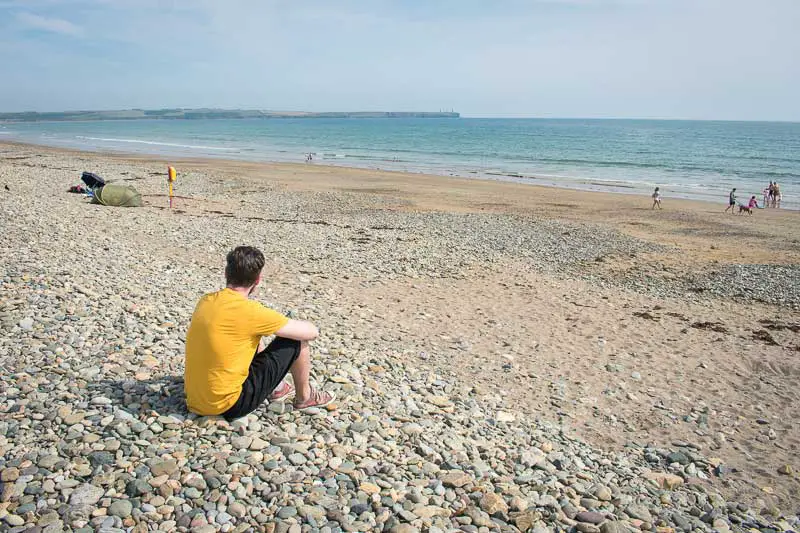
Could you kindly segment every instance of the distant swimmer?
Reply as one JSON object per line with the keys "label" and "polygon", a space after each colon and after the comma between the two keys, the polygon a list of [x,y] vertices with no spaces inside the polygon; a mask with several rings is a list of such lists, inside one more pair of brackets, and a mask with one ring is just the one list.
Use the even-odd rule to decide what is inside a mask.
{"label": "distant swimmer", "polygon": [[653,202],[652,209],[656,209],[656,205],[659,209],[662,209],[661,204],[661,195],[659,187],[656,187],[655,190],[652,195]]}
{"label": "distant swimmer", "polygon": [[736,204],[736,188],[733,188],[729,194],[729,204],[725,211],[726,212],[731,211],[731,214],[734,214],[734,212]]}

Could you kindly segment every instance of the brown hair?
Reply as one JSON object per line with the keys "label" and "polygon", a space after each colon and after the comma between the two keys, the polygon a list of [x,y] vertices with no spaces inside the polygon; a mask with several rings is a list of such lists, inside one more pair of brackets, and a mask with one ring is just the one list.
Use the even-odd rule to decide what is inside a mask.
{"label": "brown hair", "polygon": [[225,274],[227,285],[234,287],[248,287],[254,285],[265,264],[265,258],[262,252],[255,247],[247,246],[240,246],[228,253]]}

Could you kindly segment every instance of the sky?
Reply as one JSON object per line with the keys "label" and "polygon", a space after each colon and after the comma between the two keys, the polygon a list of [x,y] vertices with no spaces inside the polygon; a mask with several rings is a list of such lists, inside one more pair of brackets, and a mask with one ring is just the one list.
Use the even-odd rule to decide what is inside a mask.
{"label": "sky", "polygon": [[433,111],[454,109],[466,116],[648,118],[800,121],[800,0],[146,0],[0,0],[0,111],[42,111],[186,107],[202,107],[318,111]]}

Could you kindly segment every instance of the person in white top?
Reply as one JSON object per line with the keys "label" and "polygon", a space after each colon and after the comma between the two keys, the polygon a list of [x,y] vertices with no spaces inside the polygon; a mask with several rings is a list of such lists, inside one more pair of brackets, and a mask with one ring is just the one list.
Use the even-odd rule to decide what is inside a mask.
{"label": "person in white top", "polygon": [[659,187],[656,187],[653,194],[652,195],[653,202],[652,209],[656,209],[656,205],[659,209],[662,209],[661,204],[661,195]]}

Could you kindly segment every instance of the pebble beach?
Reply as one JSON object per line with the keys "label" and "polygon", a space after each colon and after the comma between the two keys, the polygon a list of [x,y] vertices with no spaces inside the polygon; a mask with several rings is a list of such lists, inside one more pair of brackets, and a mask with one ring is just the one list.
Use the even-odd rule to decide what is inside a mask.
{"label": "pebble beach", "polygon": [[[724,215],[724,205],[664,199],[664,211],[651,211],[649,198],[552,189],[516,184],[309,165],[159,159],[61,150],[18,144],[0,146],[0,531],[391,532],[579,532],[583,533],[776,532],[800,528],[800,462],[800,393],[800,214],[764,209],[752,216]],[[183,397],[183,341],[197,298],[222,287],[224,255],[240,243],[258,246],[268,258],[259,298],[265,305],[317,324],[322,334],[312,345],[313,382],[337,393],[336,405],[300,414],[288,403],[272,403],[235,422],[187,413]],[[136,188],[144,198],[140,208],[104,207],[67,192],[85,170]],[[168,162],[178,167],[175,207],[167,208],[165,173]]]}

